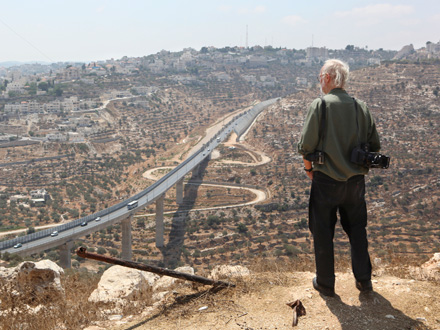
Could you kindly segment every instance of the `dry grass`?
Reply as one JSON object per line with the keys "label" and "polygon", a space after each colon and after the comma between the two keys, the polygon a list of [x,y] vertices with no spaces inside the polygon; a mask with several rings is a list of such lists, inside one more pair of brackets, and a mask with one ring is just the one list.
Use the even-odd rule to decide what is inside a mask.
{"label": "dry grass", "polygon": [[96,286],[99,279],[98,276],[87,273],[68,273],[62,277],[62,284],[65,289],[64,294],[56,293],[51,293],[47,295],[42,295],[32,291],[30,287],[22,288],[10,287],[4,282],[1,283],[0,294],[2,298],[1,303],[1,308],[0,323],[1,329],[19,330],[62,329],[80,329],[91,320],[100,318],[100,312],[98,306],[87,301],[89,295]]}
{"label": "dry grass", "polygon": [[67,270],[61,278],[61,282],[64,289],[64,294],[50,292],[46,295],[34,292],[30,287],[26,288],[11,287],[11,282],[0,281],[0,330],[40,330],[63,329],[70,330],[81,329],[95,322],[107,320],[108,316],[105,311],[118,312],[122,315],[136,315],[152,304],[151,296],[139,302],[129,302],[123,306],[117,306],[113,303],[97,303],[89,302],[88,298],[99,282],[100,275],[90,272]]}
{"label": "dry grass", "polygon": [[[130,302],[121,307],[113,304],[100,304],[88,302],[88,297],[97,286],[100,276],[90,272],[67,270],[60,280],[65,290],[64,294],[52,294],[42,295],[34,292],[29,288],[11,288],[10,283],[0,282],[0,330],[81,329],[94,323],[108,320],[108,315],[103,311],[111,311],[123,315],[139,315],[152,305],[152,300],[147,298],[142,301]],[[192,315],[202,306],[215,307],[224,311],[225,316],[230,314],[239,315],[244,308],[236,303],[238,297],[264,292],[272,286],[287,287],[293,286],[299,279],[293,277],[292,272],[314,272],[315,266],[313,256],[305,255],[294,258],[269,258],[257,257],[251,260],[246,260],[245,264],[251,271],[251,276],[245,280],[240,278],[225,280],[236,284],[236,288],[227,288],[217,291],[208,286],[197,284],[181,285],[168,295],[166,301],[150,315],[148,322],[160,316],[174,318],[178,324],[179,320],[184,320]],[[386,273],[403,278],[408,274],[406,270],[408,265],[421,264],[421,259],[413,260],[401,255],[390,255],[382,259],[386,265]],[[349,256],[336,254],[335,268],[337,272],[348,272],[351,268]],[[203,270],[199,275],[210,277]]]}

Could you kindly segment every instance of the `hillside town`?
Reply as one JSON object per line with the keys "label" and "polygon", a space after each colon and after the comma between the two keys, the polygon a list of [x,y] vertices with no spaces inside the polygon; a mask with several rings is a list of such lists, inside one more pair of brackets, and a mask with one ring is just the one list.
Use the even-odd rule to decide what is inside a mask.
{"label": "hillside town", "polygon": [[[418,50],[403,48],[400,52],[362,49],[348,45],[343,51],[312,47],[305,50],[274,49],[270,47],[234,48],[216,49],[204,46],[200,51],[186,49],[178,53],[163,52],[141,58],[126,58],[84,64],[48,65],[35,64],[2,69],[2,112],[0,126],[0,181],[3,213],[0,220],[4,229],[25,228],[32,233],[40,225],[68,221],[114,204],[149,185],[152,181],[138,176],[144,171],[162,165],[175,166],[184,155],[181,146],[194,144],[204,129],[232,111],[269,97],[284,95],[283,105],[272,120],[271,110],[264,114],[264,125],[258,121],[249,134],[250,144],[267,153],[272,160],[263,171],[254,169],[246,174],[247,169],[225,168],[208,171],[206,179],[255,185],[269,190],[271,198],[264,205],[245,211],[257,215],[263,210],[295,210],[299,214],[281,216],[303,224],[307,193],[300,193],[308,184],[295,174],[301,160],[295,150],[307,105],[316,95],[316,74],[325,59],[335,56],[344,59],[353,67],[354,76],[350,91],[368,102],[373,112],[378,114],[378,125],[382,131],[383,140],[396,145],[392,148],[394,169],[373,177],[373,187],[387,187],[385,192],[373,192],[371,197],[382,223],[377,228],[383,236],[389,231],[389,223],[413,213],[407,207],[413,194],[420,193],[437,180],[434,175],[430,180],[402,190],[401,183],[412,170],[408,163],[407,149],[418,154],[431,154],[424,145],[414,145],[414,139],[419,133],[430,137],[435,136],[438,90],[438,73],[434,64],[440,55],[438,44],[428,42],[425,48]],[[242,146],[220,149],[223,158],[253,162]],[[436,210],[436,194],[431,194],[431,201],[419,200],[416,207],[427,215]],[[206,191],[206,197],[196,201],[199,205],[217,203],[211,196],[223,194],[217,188]],[[396,107],[403,91],[407,91],[406,113]],[[299,236],[304,252],[309,250],[307,232]],[[400,127],[408,116],[413,124],[400,129],[389,129],[395,125]],[[235,198],[252,199],[251,195],[239,197],[228,191],[231,201]],[[177,206],[169,197],[167,207],[170,211]],[[434,165],[424,170],[431,175],[436,173]],[[291,186],[287,185],[286,177],[297,178]],[[256,159],[260,158],[254,149],[250,155]],[[392,201],[393,206],[387,211],[386,204]],[[394,208],[401,204],[403,212]],[[434,138],[431,147],[437,147]],[[433,250],[439,243],[434,240]]]}
{"label": "hillside town", "polygon": [[[175,318],[169,319],[163,311],[172,310],[188,329],[194,328],[190,321],[212,328],[212,324],[250,329],[255,319],[247,318],[263,309],[291,328],[291,308],[286,318],[278,311],[268,311],[268,298],[260,298],[266,290],[278,300],[290,299],[292,289],[312,310],[302,323],[305,329],[318,325],[325,329],[332,316],[319,314],[332,304],[310,291],[313,268],[313,245],[307,222],[307,210],[310,187],[297,146],[309,104],[320,95],[316,79],[323,62],[329,58],[340,58],[350,64],[351,74],[347,89],[350,94],[368,103],[383,143],[381,152],[391,157],[390,169],[372,169],[367,177],[368,233],[377,291],[373,304],[362,304],[361,296],[353,313],[382,328],[397,329],[411,324],[416,329],[430,329],[426,324],[438,326],[436,296],[437,284],[439,273],[435,265],[440,249],[440,179],[439,175],[440,139],[440,43],[427,42],[420,50],[408,44],[399,51],[373,50],[348,45],[342,50],[313,47],[301,50],[254,46],[250,48],[237,47],[188,49],[178,52],[163,51],[143,57],[114,59],[85,63],[30,64],[0,67],[0,240],[7,240],[66,223],[119,203],[149,186],[185,159],[213,125],[222,125],[232,116],[260,101],[279,96],[279,101],[262,112],[247,132],[239,140],[233,131],[202,165],[199,176],[186,179],[183,202],[176,203],[177,188],[170,189],[164,197],[165,227],[165,246],[158,248],[155,243],[155,208],[151,205],[133,214],[133,261],[217,278],[226,264],[229,272],[243,272],[233,280],[238,289],[228,290],[215,298],[204,288],[152,275],[141,275],[82,258],[74,253],[80,246],[104,256],[120,258],[122,247],[122,225],[117,223],[76,240],[71,250],[73,274],[59,268],[60,249],[54,248],[27,256],[6,252],[0,255],[1,276],[23,285],[38,263],[49,264],[52,270],[43,270],[54,280],[46,297],[53,305],[50,313],[34,298],[17,302],[16,296],[2,286],[2,304],[10,309],[35,307],[31,313],[17,313],[17,318],[6,317],[10,311],[0,313],[4,324],[36,322],[38,329],[47,320],[55,328],[62,322],[69,328],[126,326],[135,319],[141,327],[143,322],[128,314],[151,318],[146,326],[176,326]],[[350,253],[348,240],[339,227],[335,237],[339,292],[354,297],[351,274],[347,273]],[[115,286],[115,280],[141,277],[139,288],[120,298],[123,284]],[[68,300],[75,316],[66,316],[64,307]],[[348,325],[359,324],[346,316],[335,313]],[[117,297],[102,297],[115,288]],[[38,317],[40,309],[51,316]],[[105,275],[112,274],[105,288]],[[35,297],[33,290],[26,296]]]}

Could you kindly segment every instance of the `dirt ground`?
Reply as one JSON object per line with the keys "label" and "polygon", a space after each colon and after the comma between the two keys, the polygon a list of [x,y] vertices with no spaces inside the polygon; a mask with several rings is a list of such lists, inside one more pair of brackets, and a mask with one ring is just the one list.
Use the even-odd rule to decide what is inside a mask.
{"label": "dirt ground", "polygon": [[[319,329],[338,330],[435,329],[440,329],[440,283],[410,280],[384,275],[373,277],[374,292],[361,295],[354,285],[353,275],[349,273],[338,273],[336,281],[336,297],[328,297],[322,296],[312,288],[313,273],[307,272],[284,273],[283,272],[253,274],[250,278],[235,281],[238,287],[225,289],[216,293],[201,291],[195,295],[182,294],[183,288],[177,288],[168,297],[166,305],[149,312],[147,316],[138,315],[124,318],[115,323],[106,325],[107,329],[128,330],[135,329],[140,330],[155,329],[204,330],[213,329],[232,330],[301,329],[306,330]],[[293,315],[292,309],[286,304],[298,299],[301,301],[306,310],[306,315],[300,317],[297,327],[292,327]]]}

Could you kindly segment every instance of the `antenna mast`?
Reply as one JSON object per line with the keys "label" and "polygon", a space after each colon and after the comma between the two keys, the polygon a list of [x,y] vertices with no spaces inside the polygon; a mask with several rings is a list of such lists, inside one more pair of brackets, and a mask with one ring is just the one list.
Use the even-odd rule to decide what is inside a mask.
{"label": "antenna mast", "polygon": [[248,47],[248,25],[246,25],[246,50]]}

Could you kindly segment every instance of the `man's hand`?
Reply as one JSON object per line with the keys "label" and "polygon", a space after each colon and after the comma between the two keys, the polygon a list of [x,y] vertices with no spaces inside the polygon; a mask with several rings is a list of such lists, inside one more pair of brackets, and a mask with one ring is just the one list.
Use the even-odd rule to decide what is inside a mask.
{"label": "man's hand", "polygon": [[[306,169],[311,169],[313,167],[311,162],[307,160],[304,158],[303,157],[304,167]],[[305,171],[308,177],[312,180],[313,180],[313,171]]]}

